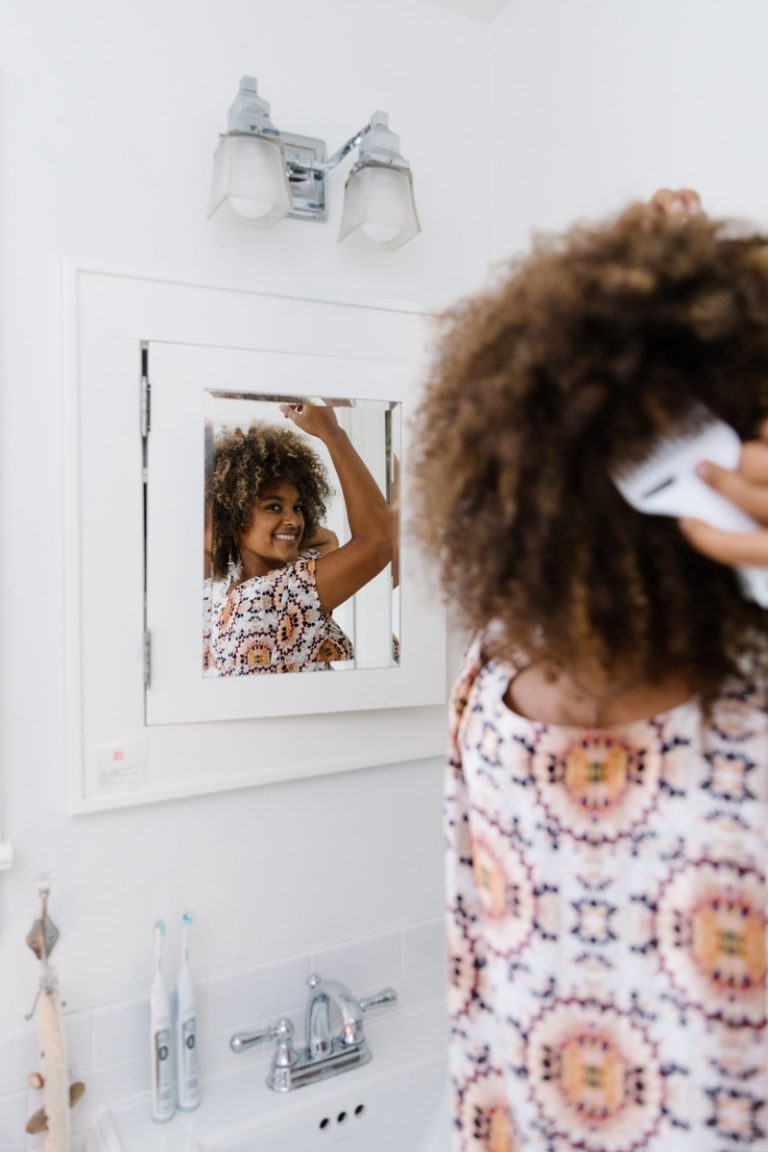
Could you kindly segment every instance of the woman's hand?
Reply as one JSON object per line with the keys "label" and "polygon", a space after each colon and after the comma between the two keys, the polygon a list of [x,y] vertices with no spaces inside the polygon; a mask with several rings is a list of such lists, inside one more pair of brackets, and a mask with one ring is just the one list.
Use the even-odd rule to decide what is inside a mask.
{"label": "woman's hand", "polygon": [[694,519],[680,521],[680,527],[689,542],[703,554],[722,563],[737,567],[746,566],[768,567],[768,420],[761,427],[759,440],[743,444],[738,467],[732,471],[705,460],[698,468],[699,474],[711,487],[744,511],[761,526],[750,532],[726,532]]}
{"label": "woman's hand", "polygon": [[290,420],[305,433],[315,436],[323,440],[339,431],[339,425],[333,407],[326,404],[318,405],[307,403],[283,404],[280,408],[284,416]]}
{"label": "woman's hand", "polygon": [[323,555],[336,550],[339,546],[339,539],[335,532],[323,525],[319,525],[315,531],[311,539],[305,539],[302,543],[302,548],[306,550],[311,550]]}
{"label": "woman's hand", "polygon": [[703,212],[700,195],[693,189],[679,189],[675,190],[664,188],[657,191],[651,199],[650,206],[669,216],[689,217]]}

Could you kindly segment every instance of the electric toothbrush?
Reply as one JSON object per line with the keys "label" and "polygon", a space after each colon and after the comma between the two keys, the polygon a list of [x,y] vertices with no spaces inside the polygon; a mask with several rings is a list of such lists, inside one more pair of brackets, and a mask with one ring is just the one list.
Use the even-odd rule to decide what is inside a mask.
{"label": "electric toothbrush", "polygon": [[185,1111],[192,1111],[200,1105],[197,1059],[197,1030],[195,989],[189,965],[189,928],[195,918],[191,912],[185,911],[182,916],[181,951],[182,958],[177,980],[176,1046],[178,1066],[178,1107]]}
{"label": "electric toothbrush", "polygon": [[151,1087],[151,1118],[158,1123],[165,1123],[171,1120],[175,1112],[174,1079],[172,1053],[172,1023],[170,997],[164,975],[165,922],[161,919],[155,922],[155,973],[150,994],[150,1049],[152,1082]]}

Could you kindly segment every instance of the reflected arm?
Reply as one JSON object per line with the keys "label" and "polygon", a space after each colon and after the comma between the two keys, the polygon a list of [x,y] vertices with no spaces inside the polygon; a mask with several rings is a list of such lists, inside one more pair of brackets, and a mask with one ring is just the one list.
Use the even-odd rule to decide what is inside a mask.
{"label": "reflected arm", "polygon": [[324,611],[328,613],[344,602],[379,573],[390,562],[392,554],[392,522],[389,507],[375,480],[352,444],[346,432],[341,430],[332,407],[304,405],[282,407],[284,414],[306,432],[321,439],[326,446],[339,479],[345,503],[351,537],[343,546],[320,557],[316,564],[316,579],[319,598]]}

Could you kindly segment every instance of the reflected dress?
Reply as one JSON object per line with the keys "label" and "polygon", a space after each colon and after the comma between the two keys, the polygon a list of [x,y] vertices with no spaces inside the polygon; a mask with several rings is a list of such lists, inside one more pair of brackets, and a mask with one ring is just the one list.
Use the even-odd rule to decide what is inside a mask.
{"label": "reflected dress", "polygon": [[330,670],[334,661],[351,660],[354,654],[352,643],[330,614],[325,613],[321,605],[315,579],[315,555],[306,555],[289,565],[243,582],[229,589],[206,579],[203,589],[203,666],[208,675],[225,676]]}
{"label": "reflected dress", "polygon": [[768,735],[764,699],[737,682],[727,684],[708,713],[694,700],[652,718],[608,729],[580,729],[527,720],[503,703],[509,682],[523,666],[485,657],[476,644],[454,691],[451,752],[447,780],[449,1002],[454,1116],[460,1152],[768,1152],[768,1051],[766,1033],[766,899]]}

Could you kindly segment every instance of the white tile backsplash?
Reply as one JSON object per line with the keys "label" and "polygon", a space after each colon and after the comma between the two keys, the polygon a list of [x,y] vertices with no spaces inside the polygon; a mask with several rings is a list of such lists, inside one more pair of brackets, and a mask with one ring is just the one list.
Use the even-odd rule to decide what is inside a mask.
{"label": "white tile backsplash", "polygon": [[26,1149],[27,1137],[25,1130],[25,1126],[31,1114],[27,1108],[27,1091],[0,1099],[0,1147],[5,1152],[21,1152]]}
{"label": "white tile backsplash", "polygon": [[[200,1074],[202,1079],[242,1066],[244,1062],[263,1063],[269,1058],[269,1044],[237,1056],[229,1050],[231,1033],[273,1025],[280,1016],[288,1016],[296,1026],[297,1042],[302,1044],[307,993],[306,977],[312,972],[346,983],[357,996],[369,995],[390,984],[398,990],[398,1003],[380,1012],[403,1010],[442,996],[445,988],[443,920],[436,919],[365,937],[346,941],[197,981]],[[86,1152],[86,1138],[102,1108],[149,1090],[148,1028],[149,1024],[147,996],[75,1013],[63,1012],[68,1057],[75,1076],[86,1083],[86,1094],[72,1111],[73,1152]],[[27,1118],[42,1104],[42,1093],[26,1089],[26,1075],[38,1069],[39,1057],[35,1024],[0,1034],[0,1152],[40,1152],[42,1139],[25,1134]]]}
{"label": "white tile backsplash", "polygon": [[98,1067],[128,1060],[145,1054],[148,1049],[149,1019],[148,998],[142,998],[108,1005],[94,1010],[92,1014],[92,1024],[93,1066]]}
{"label": "white tile backsplash", "polygon": [[208,993],[210,1017],[218,1028],[246,1029],[265,1017],[298,1007],[306,998],[306,981],[310,972],[309,957],[296,956],[223,975],[209,981]]}
{"label": "white tile backsplash", "polygon": [[[229,1045],[233,1030],[229,1028],[211,1033],[201,1038],[199,1057],[199,1074],[202,1081],[213,1076],[240,1069],[249,1064],[265,1063],[271,1057],[272,1044],[268,1042],[257,1045],[245,1052],[237,1054],[232,1051]],[[235,1031],[254,1031],[265,1027],[275,1021],[258,1021],[255,1025]],[[283,1014],[295,1021],[299,1012],[287,1012]]]}
{"label": "white tile backsplash", "polygon": [[0,1099],[26,1090],[26,1076],[37,1070],[39,1062],[39,1053],[36,1026],[31,1026],[8,1032],[0,1037]]}
{"label": "white tile backsplash", "polygon": [[446,973],[445,966],[441,966],[423,970],[417,973],[403,977],[397,982],[398,1000],[398,1008],[406,1010],[429,1001],[436,1000],[444,997],[446,993]]}
{"label": "white tile backsplash", "polygon": [[148,1053],[143,1057],[93,1070],[87,1076],[85,1094],[72,1111],[72,1126],[74,1132],[81,1132],[92,1127],[98,1114],[106,1103],[127,1099],[148,1092],[150,1083],[150,1068]]}
{"label": "white tile backsplash", "polygon": [[401,975],[401,932],[392,932],[313,951],[311,955],[312,970],[322,977],[341,980],[357,995],[362,987],[369,987],[380,983],[384,985],[396,980]]}
{"label": "white tile backsplash", "polygon": [[412,925],[404,929],[402,934],[403,944],[403,973],[407,975],[418,972],[424,969],[433,968],[445,963],[446,950],[443,918]]}

